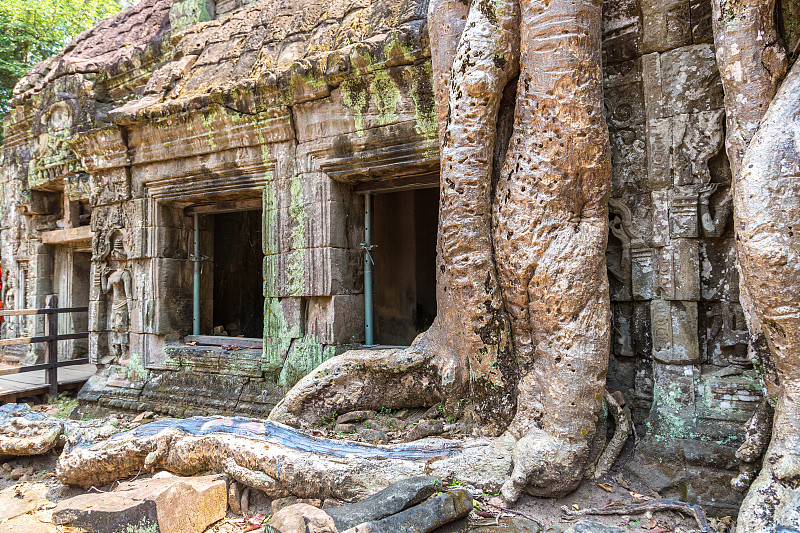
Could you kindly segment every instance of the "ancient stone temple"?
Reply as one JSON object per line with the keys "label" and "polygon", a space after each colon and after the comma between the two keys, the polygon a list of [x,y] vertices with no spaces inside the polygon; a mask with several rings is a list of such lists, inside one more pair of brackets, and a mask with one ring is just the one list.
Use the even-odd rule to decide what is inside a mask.
{"label": "ancient stone temple", "polygon": [[[90,332],[88,345],[72,342],[66,357],[90,357],[99,371],[79,394],[84,407],[161,411],[174,416],[221,413],[265,417],[291,387],[325,360],[363,345],[408,346],[437,316],[436,268],[440,157],[426,0],[263,0],[144,0],[72,40],[61,54],[41,63],[17,85],[2,147],[0,243],[4,308],[42,307],[47,294],[58,294],[62,305],[90,305],[88,321],[62,324],[65,329]],[[729,489],[741,466],[733,454],[744,438],[743,427],[761,401],[759,378],[748,355],[748,330],[741,307],[732,220],[731,168],[726,154],[724,94],[715,55],[711,0],[605,0],[603,8],[603,85],[612,164],[607,260],[612,306],[612,347],[606,388],[623,392],[641,440],[627,469],[662,494],[700,503],[725,515],[737,509],[743,495]],[[5,337],[34,335],[42,323],[22,316],[3,323]],[[501,102],[499,138],[508,140],[515,99],[508,93]],[[16,356],[35,362],[42,354],[33,350]]]}

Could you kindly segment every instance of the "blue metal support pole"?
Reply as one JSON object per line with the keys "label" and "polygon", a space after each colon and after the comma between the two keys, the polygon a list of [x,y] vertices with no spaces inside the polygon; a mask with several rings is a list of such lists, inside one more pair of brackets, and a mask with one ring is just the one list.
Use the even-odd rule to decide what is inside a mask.
{"label": "blue metal support pole", "polygon": [[191,259],[194,263],[193,288],[193,335],[196,336],[200,335],[200,282],[201,266],[200,243],[200,234],[199,217],[197,213],[193,213],[194,225],[194,251]]}
{"label": "blue metal support pole", "polygon": [[369,193],[365,193],[365,207],[364,236],[365,242],[361,244],[364,251],[364,288],[365,310],[365,346],[374,346],[373,297],[373,274],[372,269],[374,262],[371,253],[373,247],[372,242],[372,195]]}

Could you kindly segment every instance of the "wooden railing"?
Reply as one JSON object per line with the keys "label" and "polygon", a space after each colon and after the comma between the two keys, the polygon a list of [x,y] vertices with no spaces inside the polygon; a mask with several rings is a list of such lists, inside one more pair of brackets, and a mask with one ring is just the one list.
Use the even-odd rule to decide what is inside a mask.
{"label": "wooden railing", "polygon": [[58,341],[88,338],[89,332],[58,334],[58,314],[88,312],[89,308],[85,307],[58,308],[58,295],[49,295],[46,299],[45,308],[41,309],[7,310],[0,310],[0,316],[17,316],[46,315],[43,336],[0,339],[0,347],[41,343],[45,343],[45,363],[14,368],[14,373],[20,373],[45,370],[46,382],[49,388],[49,394],[54,397],[58,395],[58,367],[80,365],[89,363],[89,358],[83,358],[64,361],[58,361]]}

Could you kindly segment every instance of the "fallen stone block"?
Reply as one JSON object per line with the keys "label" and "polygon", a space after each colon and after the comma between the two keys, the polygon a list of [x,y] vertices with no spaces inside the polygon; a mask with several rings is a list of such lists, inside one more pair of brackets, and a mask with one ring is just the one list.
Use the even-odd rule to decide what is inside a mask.
{"label": "fallen stone block", "polygon": [[610,526],[594,521],[583,520],[576,523],[563,532],[566,533],[625,533],[624,529],[614,526]]}
{"label": "fallen stone block", "polygon": [[173,476],[123,483],[112,492],[83,494],[59,503],[53,513],[53,522],[57,525],[70,525],[84,528],[92,532],[113,533],[127,533],[131,531],[145,531],[149,533],[201,533],[210,525],[225,517],[227,506],[227,485],[225,477],[216,475],[189,478]]}
{"label": "fallen stone block", "polygon": [[423,501],[433,495],[437,490],[441,490],[442,484],[438,478],[430,476],[421,476],[406,479],[396,483],[360,502],[341,506],[325,510],[333,519],[338,531],[343,531],[363,523],[378,520],[400,512]]}
{"label": "fallen stone block", "polygon": [[419,504],[398,513],[377,521],[367,522],[346,530],[340,533],[428,533],[450,522],[467,516],[473,508],[473,499],[469,492],[463,489],[454,489],[439,494]]}
{"label": "fallen stone block", "polygon": [[444,425],[442,421],[438,420],[421,420],[410,432],[408,436],[408,441],[418,440],[430,436],[442,434],[444,431]]}
{"label": "fallen stone block", "polygon": [[307,504],[295,504],[284,508],[277,512],[272,518],[269,523],[270,527],[282,533],[337,533],[337,529],[332,518],[323,510]]}

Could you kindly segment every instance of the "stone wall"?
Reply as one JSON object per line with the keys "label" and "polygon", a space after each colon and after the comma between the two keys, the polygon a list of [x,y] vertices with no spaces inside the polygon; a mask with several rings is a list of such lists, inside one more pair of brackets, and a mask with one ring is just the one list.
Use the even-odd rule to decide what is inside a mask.
{"label": "stone wall", "polygon": [[724,114],[721,85],[714,55],[710,2],[674,0],[667,2],[644,0],[606,3],[605,22],[606,105],[613,150],[614,179],[611,206],[611,230],[608,261],[614,307],[614,343],[608,387],[622,389],[630,399],[640,435],[644,436],[628,469],[662,493],[716,507],[721,511],[737,507],[741,496],[731,491],[727,481],[736,473],[734,453],[742,438],[741,424],[748,419],[761,397],[757,377],[747,357],[747,331],[738,301],[738,283],[731,217],[730,171],[724,149]]}
{"label": "stone wall", "polygon": [[[52,249],[42,243],[42,233],[63,226],[69,200],[89,202],[92,246],[90,354],[101,370],[81,394],[83,403],[105,407],[158,410],[172,414],[237,413],[264,416],[289,386],[324,360],[363,341],[363,199],[353,189],[375,182],[386,188],[414,176],[438,172],[439,158],[424,0],[260,2],[146,0],[90,31],[20,83],[13,113],[7,118],[2,160],[0,241],[6,306],[39,305],[53,289]],[[724,512],[739,504],[727,485],[737,467],[732,454],[742,437],[741,425],[761,398],[757,381],[746,355],[747,334],[740,308],[730,214],[730,173],[724,151],[722,92],[715,61],[708,0],[606,0],[604,18],[605,98],[614,157],[608,266],[612,289],[614,341],[608,388],[625,393],[642,439],[629,469],[663,493],[703,503]],[[264,227],[264,350],[185,346],[182,338],[191,331],[192,223],[186,207],[262,200]],[[204,228],[203,247],[209,249],[209,234]]]}

